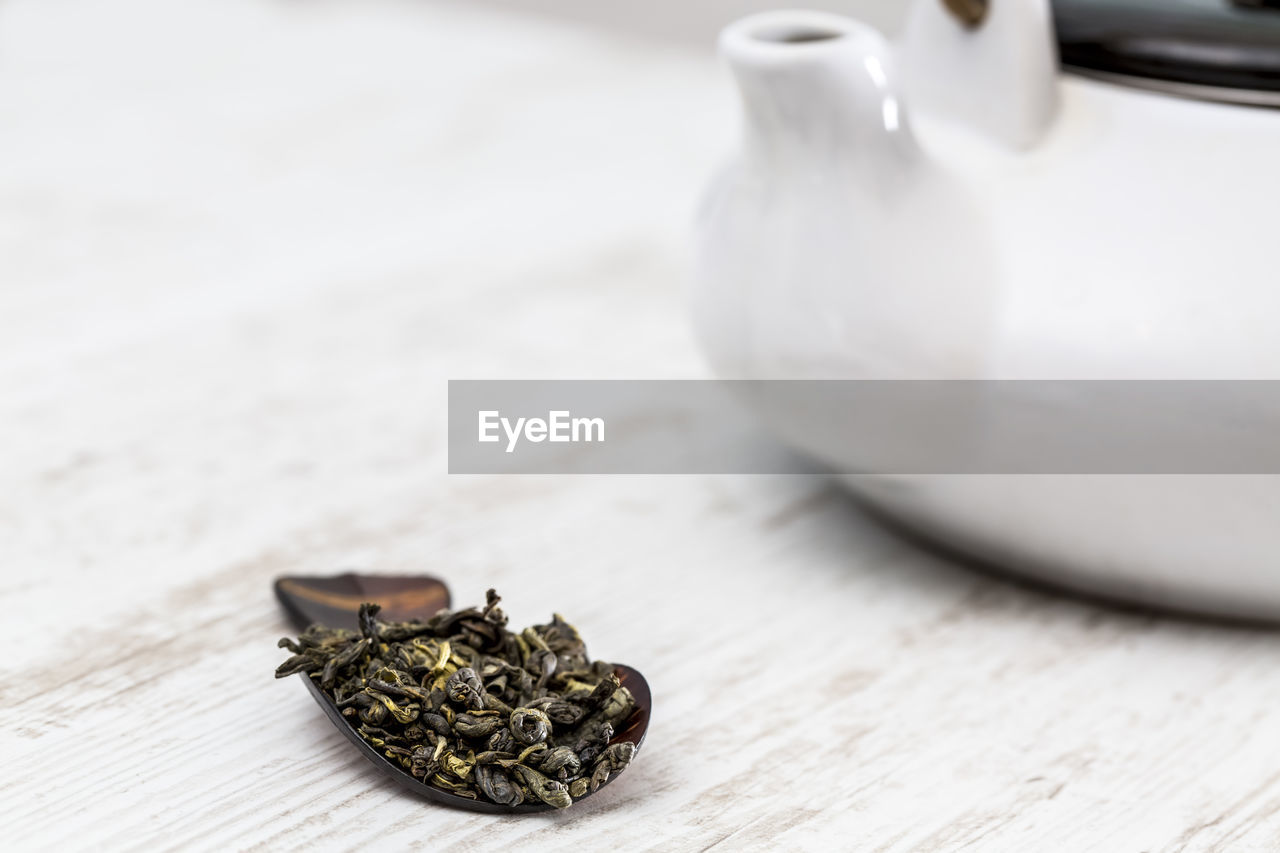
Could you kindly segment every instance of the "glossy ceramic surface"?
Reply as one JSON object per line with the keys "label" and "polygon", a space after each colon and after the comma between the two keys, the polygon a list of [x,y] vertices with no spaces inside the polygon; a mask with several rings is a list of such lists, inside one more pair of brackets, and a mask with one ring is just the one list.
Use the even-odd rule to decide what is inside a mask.
{"label": "glossy ceramic surface", "polygon": [[[694,311],[706,352],[721,375],[738,378],[1159,379],[1280,379],[1280,297],[1268,224],[1280,181],[1272,160],[1280,145],[1280,112],[1188,100],[1058,74],[1050,8],[1043,0],[995,0],[982,27],[970,33],[936,0],[919,0],[897,46],[855,21],[828,15],[781,12],[750,18],[727,29],[721,46],[741,91],[745,117],[743,146],[708,191],[699,226],[700,276]],[[1259,617],[1280,616],[1280,479],[1272,477],[1112,477],[892,477],[851,479],[850,486],[892,517],[924,534],[1009,569],[1071,588],[1134,601],[1219,614]],[[782,431],[792,443],[836,465],[856,457],[857,447],[805,443],[806,424],[793,421]],[[1256,436],[1276,435],[1276,424],[1254,423]]]}

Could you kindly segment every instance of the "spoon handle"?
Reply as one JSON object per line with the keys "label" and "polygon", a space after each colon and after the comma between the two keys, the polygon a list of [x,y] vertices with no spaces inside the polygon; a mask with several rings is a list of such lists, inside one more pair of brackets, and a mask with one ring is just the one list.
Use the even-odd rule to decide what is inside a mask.
{"label": "spoon handle", "polygon": [[447,586],[437,578],[423,575],[411,576],[389,576],[346,573],[328,577],[306,576],[289,576],[278,578],[274,584],[276,596],[293,623],[300,631],[315,622],[333,628],[358,629],[357,613],[363,602],[375,602],[382,606],[378,618],[389,621],[427,620],[441,610],[450,607],[451,597]]}

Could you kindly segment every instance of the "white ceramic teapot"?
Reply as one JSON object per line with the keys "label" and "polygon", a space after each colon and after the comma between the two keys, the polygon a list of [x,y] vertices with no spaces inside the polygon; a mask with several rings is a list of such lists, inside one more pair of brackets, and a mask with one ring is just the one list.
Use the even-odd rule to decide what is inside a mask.
{"label": "white ceramic teapot", "polygon": [[[1280,114],[1280,86],[1280,12],[1211,0],[1173,6],[1134,0],[1127,4],[1060,0],[916,0],[897,44],[855,20],[814,12],[777,12],[750,17],[726,29],[720,43],[741,92],[745,119],[742,147],[708,192],[699,223],[700,275],[694,314],[705,349],[720,375],[736,378],[1117,379],[1280,379],[1280,237],[1269,220],[1280,194]],[[1280,476],[884,476],[847,479],[864,499],[913,530],[1018,573],[1082,591],[1204,613],[1267,618],[1280,617]],[[804,449],[836,465],[857,448],[799,443]]]}

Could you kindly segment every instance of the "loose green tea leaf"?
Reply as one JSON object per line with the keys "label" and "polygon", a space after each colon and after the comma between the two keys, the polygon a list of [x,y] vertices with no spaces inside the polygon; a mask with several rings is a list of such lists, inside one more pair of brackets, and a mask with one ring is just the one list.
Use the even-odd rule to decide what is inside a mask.
{"label": "loose green tea leaf", "polygon": [[378,604],[361,605],[358,632],[312,625],[295,641],[285,637],[278,644],[292,654],[276,671],[277,679],[299,673],[318,682],[360,736],[391,761],[425,783],[461,796],[510,806],[539,801],[564,809],[626,768],[636,751],[632,742],[609,743],[637,706],[630,692],[618,682],[612,664],[590,660],[579,632],[557,614],[550,623],[511,632],[497,594],[489,589],[485,607],[441,612],[429,620],[397,623],[377,621]]}

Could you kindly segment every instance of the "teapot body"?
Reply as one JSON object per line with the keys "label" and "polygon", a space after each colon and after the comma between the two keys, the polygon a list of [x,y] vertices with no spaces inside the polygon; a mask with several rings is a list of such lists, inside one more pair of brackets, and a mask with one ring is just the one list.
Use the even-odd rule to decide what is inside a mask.
{"label": "teapot body", "polygon": [[[1280,271],[1267,227],[1272,200],[1280,197],[1280,170],[1269,161],[1280,148],[1280,111],[1198,102],[1077,78],[1056,80],[1056,110],[1034,145],[1018,151],[943,115],[912,114],[891,88],[896,121],[911,132],[912,147],[895,161],[867,171],[857,158],[885,156],[864,144],[781,161],[739,154],[714,182],[698,218],[699,280],[694,301],[695,322],[710,361],[722,377],[767,379],[1280,379]],[[1141,603],[1225,615],[1272,618],[1280,615],[1280,476],[846,476],[847,484],[875,509],[916,533],[1009,571],[1073,589]],[[822,447],[793,442],[838,470],[856,470],[858,448],[829,438]],[[783,434],[804,435],[802,423]],[[1263,435],[1276,425],[1256,424]]]}

